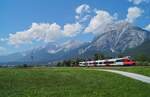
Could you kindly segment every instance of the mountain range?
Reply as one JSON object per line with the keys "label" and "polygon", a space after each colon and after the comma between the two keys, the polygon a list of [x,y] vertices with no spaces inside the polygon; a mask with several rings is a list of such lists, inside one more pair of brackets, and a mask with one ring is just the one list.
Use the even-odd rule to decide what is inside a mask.
{"label": "mountain range", "polygon": [[104,55],[115,56],[119,54],[129,55],[134,56],[139,53],[144,53],[149,56],[150,52],[148,52],[150,48],[150,32],[139,27],[126,22],[120,22],[112,25],[108,25],[106,32],[104,32],[98,35],[90,42],[83,42],[75,40],[71,40],[64,43],[60,45],[56,43],[48,43],[39,47],[34,48],[34,49],[21,52],[19,52],[3,56],[0,56],[0,63],[3,64],[10,64],[15,63],[13,64],[20,63],[32,63],[36,64],[36,63],[40,64],[53,62],[70,59],[70,58],[85,57],[90,57],[95,53],[100,52],[104,54]]}

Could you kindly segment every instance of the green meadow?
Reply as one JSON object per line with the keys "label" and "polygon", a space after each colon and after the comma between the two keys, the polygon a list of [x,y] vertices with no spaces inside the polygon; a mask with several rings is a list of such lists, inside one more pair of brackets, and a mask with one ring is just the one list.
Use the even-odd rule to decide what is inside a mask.
{"label": "green meadow", "polygon": [[150,93],[150,84],[148,84],[122,76],[120,75],[107,72],[90,70],[86,70],[82,68],[1,68],[0,71],[0,97],[148,97],[150,96],[149,91]]}
{"label": "green meadow", "polygon": [[130,72],[136,73],[148,76],[150,76],[150,66],[132,66],[134,67],[124,68],[119,68],[119,70]]}

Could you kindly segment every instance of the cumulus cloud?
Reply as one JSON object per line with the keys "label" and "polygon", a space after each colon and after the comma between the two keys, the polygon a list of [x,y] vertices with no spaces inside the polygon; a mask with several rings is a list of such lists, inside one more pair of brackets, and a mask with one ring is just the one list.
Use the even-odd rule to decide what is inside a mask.
{"label": "cumulus cloud", "polygon": [[[91,14],[91,10],[90,6],[86,4],[83,4],[76,8],[76,14],[78,14],[74,17],[77,19],[76,23],[67,23],[61,27],[61,26],[55,23],[49,24],[51,23],[32,23],[31,27],[29,29],[11,34],[10,34],[8,39],[1,39],[1,41],[3,41],[8,40],[10,44],[18,46],[18,45],[22,44],[31,43],[34,41],[38,41],[49,42],[56,41],[61,38],[68,37],[73,37],[77,35],[81,32],[90,33],[90,32],[94,34],[94,35],[98,35],[108,31],[109,30],[111,30],[111,25],[117,21],[118,14],[116,13],[113,15],[112,15],[108,12],[103,10],[99,10],[95,9],[96,15],[92,17]],[[133,23],[135,19],[137,19],[143,12],[144,11],[137,7],[130,7],[128,10],[127,18],[125,19],[123,19],[123,21]],[[84,24],[85,23],[87,24]],[[88,27],[85,27],[86,26]]]}
{"label": "cumulus cloud", "polygon": [[83,4],[79,6],[76,8],[76,13],[77,15],[75,17],[76,20],[78,20],[78,22],[83,22],[89,19],[90,17],[89,12],[90,14],[91,10],[90,6],[86,4]]}
{"label": "cumulus cloud", "polygon": [[114,21],[116,17],[110,15],[107,11],[101,10],[97,11],[96,12],[96,16],[93,17],[90,22],[88,26],[89,27],[86,27],[84,31],[88,33],[91,32],[92,32],[92,33],[97,35],[98,34],[104,33],[106,31],[107,25],[111,24],[112,22],[113,24],[113,20]]}
{"label": "cumulus cloud", "polygon": [[33,40],[37,41],[41,41],[48,42],[52,41],[58,38],[62,35],[61,31],[61,27],[57,24],[56,23],[50,24],[46,23],[48,24],[43,23],[37,24],[39,23],[32,23],[32,26],[27,30],[19,32],[13,33],[15,34],[10,34],[8,39],[10,44],[14,45],[18,45],[28,43],[32,43]]}
{"label": "cumulus cloud", "polygon": [[91,16],[90,15],[78,16],[78,15],[74,17],[77,19],[77,22],[81,23],[85,22],[91,18]]}
{"label": "cumulus cloud", "polygon": [[149,31],[150,31],[150,24],[146,26],[145,29]]}
{"label": "cumulus cloud", "polygon": [[79,23],[74,23],[76,24],[68,24],[64,25],[64,32],[65,36],[69,36],[72,37],[76,35],[80,32],[82,27]]}
{"label": "cumulus cloud", "polygon": [[133,4],[137,5],[143,2],[146,2],[146,0],[128,0],[128,1],[133,3]]}
{"label": "cumulus cloud", "polygon": [[141,16],[144,11],[137,7],[130,7],[128,10],[127,18],[126,19],[128,22],[133,23],[137,18]]}
{"label": "cumulus cloud", "polygon": [[89,24],[88,25],[85,29],[84,32],[88,33],[90,32],[94,34],[94,35],[98,35],[109,31],[113,29],[114,29],[115,25],[116,24],[120,22],[120,21],[122,22],[133,23],[136,19],[142,15],[143,12],[144,11],[137,7],[131,7],[128,9],[128,13],[126,18],[121,20],[118,20],[118,14],[116,13],[112,15],[108,12],[103,10],[96,10],[96,16],[95,16],[91,19]]}
{"label": "cumulus cloud", "polygon": [[86,4],[83,4],[79,6],[76,8],[76,13],[79,14],[86,12],[90,12],[90,6]]}
{"label": "cumulus cloud", "polygon": [[32,41],[36,41],[51,42],[56,41],[61,38],[68,37],[72,37],[78,34],[79,33],[80,33],[82,26],[78,23],[68,24],[64,25],[63,29],[62,30],[61,26],[55,23],[50,24],[48,23],[32,23],[31,27],[28,30],[17,32],[13,34],[9,34],[9,38],[7,40],[10,42],[8,43],[16,46],[18,46],[22,44],[26,44],[34,42]]}
{"label": "cumulus cloud", "polygon": [[75,19],[79,20],[81,18],[79,17],[81,16],[77,15],[76,14]]}

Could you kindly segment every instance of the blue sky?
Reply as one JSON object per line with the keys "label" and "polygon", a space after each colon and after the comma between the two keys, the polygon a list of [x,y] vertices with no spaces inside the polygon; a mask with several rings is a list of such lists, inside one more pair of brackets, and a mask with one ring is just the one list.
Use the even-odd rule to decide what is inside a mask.
{"label": "blue sky", "polygon": [[[0,39],[1,37],[0,46],[0,55],[26,50],[33,47],[44,44],[48,42],[53,42],[51,41],[62,43],[69,40],[74,39],[84,41],[91,41],[97,32],[93,33],[90,33],[95,31],[94,28],[87,31],[88,33],[84,33],[86,28],[93,25],[90,25],[91,20],[97,15],[101,15],[104,11],[108,12],[103,14],[105,14],[109,13],[108,17],[112,18],[116,17],[118,22],[120,20],[125,20],[127,17],[129,7],[130,8],[137,9],[137,17],[131,14],[129,18],[134,19],[132,23],[143,28],[144,28],[150,24],[150,4],[149,0],[0,0],[0,13],[1,11],[0,20]],[[57,24],[53,27],[57,27],[58,32],[58,36],[57,37],[55,36],[57,35],[47,36],[48,39],[50,36],[50,40],[46,40],[41,37],[38,36],[35,38],[25,38],[22,36],[18,38],[20,34],[15,34],[18,32],[23,33],[25,33],[20,35],[26,35],[26,33],[30,33],[31,31],[26,31],[30,29],[32,30],[32,24],[36,22],[36,27],[49,27],[53,26],[51,25],[55,23]],[[77,8],[84,4],[89,6],[87,7],[90,7],[85,10],[86,9],[82,9],[83,11],[79,13],[76,12]],[[17,40],[23,37],[25,41],[26,41],[25,43],[21,42],[23,41]],[[81,20],[86,16],[90,16],[85,20],[81,22],[80,20]],[[80,16],[80,19],[76,19],[75,16]],[[53,30],[49,32],[46,33],[54,33]],[[110,21],[115,21],[117,20],[110,19]],[[63,29],[66,24],[66,30]],[[76,31],[75,29],[71,29],[71,27],[76,28]],[[14,35],[12,38],[10,34]],[[14,41],[19,41],[19,43],[15,42]],[[102,31],[99,28],[98,31]],[[97,13],[96,12],[96,11],[101,11]],[[39,31],[43,31],[44,28],[41,30]],[[64,34],[59,34],[61,33],[66,33]],[[97,26],[100,27],[100,24]],[[76,33],[77,34],[72,34],[72,33]],[[84,6],[85,8],[88,6]],[[25,39],[29,39],[27,41]],[[139,2],[136,1],[141,1]],[[60,29],[58,28],[61,27]],[[66,31],[71,31],[69,32]],[[30,34],[33,35],[35,34]]]}

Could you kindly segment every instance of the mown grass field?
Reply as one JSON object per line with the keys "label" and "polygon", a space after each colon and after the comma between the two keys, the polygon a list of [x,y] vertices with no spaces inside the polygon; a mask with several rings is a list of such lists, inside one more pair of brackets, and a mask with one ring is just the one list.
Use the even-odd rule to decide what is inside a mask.
{"label": "mown grass field", "polygon": [[124,77],[123,76],[107,72],[90,70],[86,70],[81,68],[28,68],[24,69],[14,68],[7,69],[5,68],[1,68],[0,71],[0,97],[148,97],[150,96],[149,91],[150,93],[150,84],[143,83],[139,81]]}

